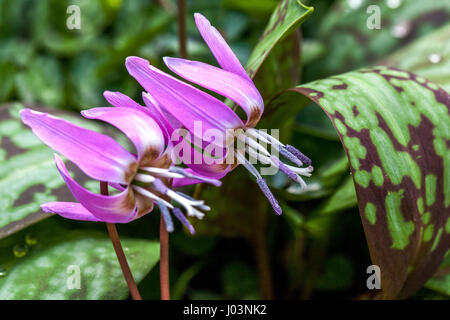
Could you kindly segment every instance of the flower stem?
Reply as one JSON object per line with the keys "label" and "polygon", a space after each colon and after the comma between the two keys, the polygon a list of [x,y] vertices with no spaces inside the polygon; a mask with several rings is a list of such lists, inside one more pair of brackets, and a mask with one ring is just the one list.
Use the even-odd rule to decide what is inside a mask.
{"label": "flower stem", "polygon": [[186,1],[184,0],[177,0],[178,23],[178,33],[179,49],[179,53],[181,58],[187,58],[188,56],[187,51],[186,30]]}
{"label": "flower stem", "polygon": [[[115,224],[111,223],[106,223],[109,235],[111,240],[118,260],[120,265],[131,295],[134,300],[142,300],[141,296],[139,292],[136,284],[134,280],[122,247],[118,233]],[[108,184],[105,182],[100,182],[100,192],[104,195],[108,195]]]}
{"label": "flower stem", "polygon": [[162,215],[161,213],[160,222],[160,282],[161,300],[170,300],[169,263],[169,235],[166,229],[166,226]]}

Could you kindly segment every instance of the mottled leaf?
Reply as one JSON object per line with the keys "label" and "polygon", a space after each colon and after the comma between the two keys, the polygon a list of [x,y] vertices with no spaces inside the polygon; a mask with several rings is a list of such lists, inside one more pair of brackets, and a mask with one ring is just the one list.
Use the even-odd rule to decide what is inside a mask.
{"label": "mottled leaf", "polygon": [[350,162],[361,216],[373,263],[381,267],[381,282],[384,298],[406,298],[422,286],[436,271],[450,243],[450,152],[449,148],[450,134],[450,98],[447,92],[428,80],[408,72],[386,67],[376,67],[352,72],[303,85],[292,89],[308,97],[323,108],[332,121],[341,139]]}
{"label": "mottled leaf", "polygon": [[[65,230],[52,228],[52,233],[46,232],[45,236],[38,234],[35,239],[36,243],[24,256],[16,259],[11,267],[4,271],[5,275],[0,278],[0,299],[5,300],[23,299],[28,300],[62,300],[125,299],[128,295],[128,289],[112,245],[106,231],[104,232],[85,230]],[[159,259],[159,242],[122,237],[121,241],[135,280],[138,284],[155,265]],[[79,289],[75,277],[79,274],[80,278]]]}

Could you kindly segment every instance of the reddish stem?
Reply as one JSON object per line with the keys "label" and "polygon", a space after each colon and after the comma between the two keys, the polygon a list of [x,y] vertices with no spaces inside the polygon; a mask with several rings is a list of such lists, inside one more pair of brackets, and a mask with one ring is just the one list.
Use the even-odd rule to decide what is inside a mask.
{"label": "reddish stem", "polygon": [[187,58],[188,56],[187,51],[186,30],[186,1],[184,0],[177,0],[177,4],[178,24],[178,33],[179,49],[179,53],[181,58]]}
{"label": "reddish stem", "polygon": [[170,291],[169,270],[169,237],[163,217],[161,213],[160,222],[160,282],[161,300],[170,300]]}
{"label": "reddish stem", "polygon": [[[122,247],[118,233],[115,224],[111,223],[106,223],[109,235],[111,240],[118,260],[124,277],[128,286],[131,295],[134,300],[142,300],[141,296],[139,292],[136,284],[134,280]],[[100,182],[100,193],[104,195],[108,195],[108,186],[107,182]]]}

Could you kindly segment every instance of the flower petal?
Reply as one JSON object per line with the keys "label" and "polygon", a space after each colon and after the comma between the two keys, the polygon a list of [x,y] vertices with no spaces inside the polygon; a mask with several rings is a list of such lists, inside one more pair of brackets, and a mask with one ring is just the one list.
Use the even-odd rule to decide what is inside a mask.
{"label": "flower petal", "polygon": [[167,144],[170,139],[170,127],[167,126],[167,121],[159,116],[159,114],[155,114],[154,108],[150,108],[142,106],[127,96],[119,92],[105,91],[103,95],[108,102],[112,105],[116,107],[124,107],[133,108],[137,110],[145,112],[149,116],[153,118],[158,124],[163,132]]}
{"label": "flower petal", "polygon": [[183,125],[175,118],[163,108],[161,108],[158,102],[147,92],[143,92],[142,95],[143,100],[149,111],[153,117],[158,119],[162,125],[166,128],[170,135],[175,129],[181,128]]}
{"label": "flower petal", "polygon": [[165,57],[164,60],[169,69],[180,76],[201,86],[216,92],[234,101],[243,108],[247,115],[247,124],[254,126],[259,121],[264,109],[263,99],[251,80],[231,72],[200,62],[177,58]]}
{"label": "flower petal", "polygon": [[136,169],[136,161],[135,157],[114,140],[107,136],[100,133],[77,126],[68,121],[43,113],[28,109],[24,109],[20,112],[22,120],[26,125],[30,126],[36,136],[51,148],[60,153],[79,166],[81,170],[91,177],[98,180],[128,184],[133,176]]}
{"label": "flower petal", "polygon": [[81,113],[85,118],[101,120],[109,123],[121,130],[134,144],[138,153],[138,163],[147,163],[159,157],[164,150],[165,144],[165,139],[162,130],[155,120],[144,112],[138,109],[125,107],[120,108],[102,107],[82,111]]}
{"label": "flower petal", "polygon": [[222,36],[216,28],[212,26],[208,20],[204,16],[199,13],[195,13],[194,16],[197,27],[204,40],[213,54],[217,61],[220,66],[225,70],[236,74],[242,77],[251,81],[242,65]]}
{"label": "flower petal", "polygon": [[54,213],[66,218],[74,220],[87,221],[102,221],[91,213],[79,203],[73,202],[49,202],[41,205],[41,209],[45,212],[50,213]]}
{"label": "flower petal", "polygon": [[215,159],[207,155],[206,150],[199,151],[190,143],[185,139],[180,139],[175,143],[175,147],[171,150],[171,158],[173,163],[176,163],[180,160],[197,174],[206,177],[214,179],[219,179],[226,175],[231,170],[231,165],[226,163],[226,149],[216,150],[221,153],[221,156],[217,154]]}
{"label": "flower petal", "polygon": [[89,191],[78,184],[70,175],[64,163],[60,157],[55,154],[54,159],[57,167],[67,185],[77,201],[98,219],[101,221],[112,223],[125,223],[134,219],[137,214],[135,198],[131,188],[127,187],[125,190],[118,194],[109,196],[96,194]]}
{"label": "flower petal", "polygon": [[117,92],[105,91],[103,94],[106,100],[112,105],[116,107],[126,107],[139,109],[143,109],[145,108],[126,95],[119,92]]}
{"label": "flower petal", "polygon": [[229,128],[243,127],[243,124],[239,117],[227,106],[222,102],[212,96],[165,73],[150,65],[147,60],[136,57],[128,57],[126,61],[126,66],[130,74],[157,100],[161,107],[165,109],[171,114],[191,132],[202,137],[204,132],[213,129],[224,132]]}

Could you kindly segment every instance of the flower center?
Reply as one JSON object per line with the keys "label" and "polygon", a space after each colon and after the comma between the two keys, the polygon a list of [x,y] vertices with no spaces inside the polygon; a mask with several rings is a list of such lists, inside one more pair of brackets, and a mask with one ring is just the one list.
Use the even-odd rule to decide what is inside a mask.
{"label": "flower center", "polygon": [[[134,179],[131,183],[131,186],[135,192],[149,199],[158,206],[165,221],[166,227],[169,232],[173,231],[173,223],[169,212],[169,208],[175,216],[193,233],[193,229],[189,222],[180,210],[169,201],[172,200],[177,204],[185,208],[188,216],[194,216],[202,220],[205,211],[209,211],[210,207],[205,205],[204,201],[194,199],[183,193],[174,191],[165,185],[162,179],[166,178],[173,179],[177,179],[186,178],[199,180],[199,181],[216,185],[221,183],[218,180],[202,177],[191,173],[183,168],[174,166],[167,169],[156,167],[140,167]],[[165,196],[164,199],[161,195]]]}

